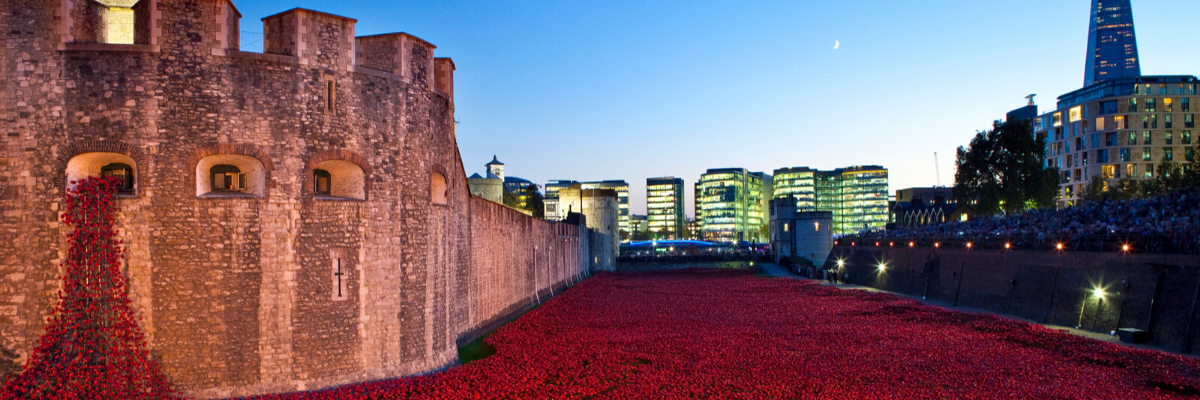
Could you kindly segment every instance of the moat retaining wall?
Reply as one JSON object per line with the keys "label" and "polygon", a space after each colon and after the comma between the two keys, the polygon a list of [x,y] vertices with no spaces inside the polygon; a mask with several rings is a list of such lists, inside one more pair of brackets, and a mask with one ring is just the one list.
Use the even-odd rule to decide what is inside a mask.
{"label": "moat retaining wall", "polygon": [[[874,247],[870,246],[839,246],[834,249],[824,267],[837,270],[839,259],[843,264],[841,271],[849,276],[849,283],[965,306],[990,310],[1039,322],[1067,326],[1081,325],[1082,329],[1107,333],[1122,328],[1150,330],[1154,343],[1169,348],[1194,351],[1200,343],[1200,324],[1193,313],[1200,287],[1200,256],[1181,255],[1081,252],[1023,251]],[[1104,290],[1098,297],[1097,288]]]}

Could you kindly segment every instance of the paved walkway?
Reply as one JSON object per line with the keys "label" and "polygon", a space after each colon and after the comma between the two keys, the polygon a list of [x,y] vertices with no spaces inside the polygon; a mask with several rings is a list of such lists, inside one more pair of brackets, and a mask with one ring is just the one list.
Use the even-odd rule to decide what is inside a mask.
{"label": "paved walkway", "polygon": [[[1200,355],[1180,353],[1179,349],[1150,345],[1121,342],[1117,336],[1096,332],[1081,330],[1070,327],[1046,324],[1011,315],[998,313],[990,310],[963,306],[956,306],[949,303],[939,301],[922,299],[914,296],[880,290],[875,288],[850,284],[836,284],[820,280],[820,284],[846,290],[859,290],[890,293],[901,297],[952,310],[970,313],[992,315],[1008,319],[1041,325],[1049,328],[1067,332],[1076,335],[1096,340],[1103,341],[1133,348],[1155,350],[1200,359]],[[785,268],[775,264],[761,264],[764,272],[768,275],[779,278],[798,279],[808,279],[791,273]]]}

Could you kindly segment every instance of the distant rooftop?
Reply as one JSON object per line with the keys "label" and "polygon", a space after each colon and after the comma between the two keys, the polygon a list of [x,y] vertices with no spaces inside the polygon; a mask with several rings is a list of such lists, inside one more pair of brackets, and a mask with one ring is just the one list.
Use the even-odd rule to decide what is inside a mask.
{"label": "distant rooftop", "polygon": [[[1065,109],[1092,100],[1109,97],[1136,95],[1189,95],[1196,94],[1195,86],[1200,80],[1195,75],[1164,75],[1160,76],[1144,76],[1121,78],[1099,82],[1062,95],[1058,97],[1058,109]],[[1165,85],[1161,92],[1157,86],[1152,88],[1152,93],[1139,93],[1136,86],[1140,84],[1160,84]],[[1184,93],[1179,93],[1179,85],[1184,85]]]}

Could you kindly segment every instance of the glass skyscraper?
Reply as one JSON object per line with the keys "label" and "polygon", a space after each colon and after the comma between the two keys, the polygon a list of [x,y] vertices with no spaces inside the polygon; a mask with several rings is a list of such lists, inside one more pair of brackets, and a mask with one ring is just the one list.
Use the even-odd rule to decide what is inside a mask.
{"label": "glass skyscraper", "polygon": [[773,190],[773,198],[780,198],[791,196],[797,199],[797,209],[801,211],[815,211],[816,199],[814,176],[815,171],[806,167],[794,167],[792,168],[775,169],[772,186]]}
{"label": "glass skyscraper", "polygon": [[647,178],[647,212],[648,224],[650,232],[660,238],[671,239],[681,239],[684,226],[684,184],[682,179],[671,177]]}
{"label": "glass skyscraper", "polygon": [[1131,4],[1131,0],[1093,0],[1092,5],[1088,44],[1089,55],[1085,72],[1085,87],[1103,81],[1129,77],[1136,77],[1141,75]]}
{"label": "glass skyscraper", "polygon": [[797,199],[797,211],[830,211],[833,215],[833,232],[837,235],[852,234],[864,231],[885,229],[888,218],[888,170],[880,166],[855,166],[831,171],[821,171],[803,167],[784,168],[775,170],[773,186],[773,198],[778,199],[790,196]]}
{"label": "glass skyscraper", "polygon": [[702,214],[704,239],[712,241],[732,242],[741,241],[764,242],[769,239],[761,231],[767,223],[766,214],[766,205],[771,197],[771,176],[760,172],[750,172],[743,168],[708,169],[701,177],[699,185],[701,211],[697,211],[698,216]]}

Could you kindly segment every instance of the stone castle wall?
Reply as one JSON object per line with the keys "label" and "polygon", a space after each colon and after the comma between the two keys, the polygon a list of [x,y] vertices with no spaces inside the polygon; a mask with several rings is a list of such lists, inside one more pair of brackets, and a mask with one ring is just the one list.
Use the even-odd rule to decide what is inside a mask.
{"label": "stone castle wall", "polygon": [[[540,222],[471,196],[457,148],[453,120],[453,62],[434,58],[434,46],[406,34],[382,35],[356,45],[353,19],[299,9],[265,19],[267,55],[237,51],[238,11],[227,0],[143,0],[135,5],[135,44],[122,45],[72,39],[71,32],[96,32],[95,16],[64,17],[62,6],[90,2],[0,2],[5,50],[0,56],[5,83],[0,98],[4,134],[0,149],[0,315],[0,374],[13,373],[36,343],[55,298],[69,230],[59,222],[69,172],[119,160],[134,167],[136,188],[118,200],[118,221],[132,297],[154,356],[175,385],[191,397],[210,398],[311,389],[438,370],[457,361],[456,340],[529,297],[580,277],[587,269],[588,246],[578,227]],[[244,169],[249,181],[247,193],[208,192],[208,165],[229,163]],[[335,171],[335,188],[350,182],[358,194],[348,197],[319,196],[314,191],[314,168]],[[354,58],[355,53],[375,49],[380,56]]]}
{"label": "stone castle wall", "polygon": [[550,223],[531,218],[515,210],[481,198],[471,198],[471,271],[468,284],[470,309],[461,322],[465,332],[477,331],[531,303],[538,302],[554,295],[553,291],[580,279],[588,269],[589,241],[589,228],[563,223]]}

